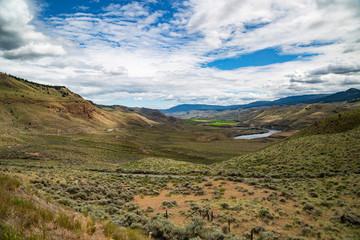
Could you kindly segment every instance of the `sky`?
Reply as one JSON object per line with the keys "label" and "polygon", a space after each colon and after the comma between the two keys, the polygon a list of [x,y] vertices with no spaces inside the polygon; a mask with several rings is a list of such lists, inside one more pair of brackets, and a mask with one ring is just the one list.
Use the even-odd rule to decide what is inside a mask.
{"label": "sky", "polygon": [[360,0],[298,0],[294,1],[274,0],[143,0],[0,0],[0,71],[39,83],[64,86],[97,104],[145,107],[163,109],[180,104],[199,104],[232,105],[305,94],[332,93],[360,87]]}

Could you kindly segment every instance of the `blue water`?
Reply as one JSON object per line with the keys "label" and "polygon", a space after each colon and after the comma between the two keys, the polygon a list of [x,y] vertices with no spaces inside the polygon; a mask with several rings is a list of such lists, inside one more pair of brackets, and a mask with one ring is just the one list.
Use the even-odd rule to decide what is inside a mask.
{"label": "blue water", "polygon": [[244,139],[249,140],[253,139],[269,137],[270,135],[281,132],[282,131],[269,129],[263,129],[269,131],[266,133],[257,134],[243,135],[234,137],[234,139]]}

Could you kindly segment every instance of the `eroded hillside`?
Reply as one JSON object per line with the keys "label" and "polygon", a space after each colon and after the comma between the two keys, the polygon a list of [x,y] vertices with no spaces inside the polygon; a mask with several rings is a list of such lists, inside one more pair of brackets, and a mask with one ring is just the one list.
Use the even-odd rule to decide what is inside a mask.
{"label": "eroded hillside", "polygon": [[130,112],[116,111],[113,109],[101,109],[97,107],[91,102],[72,92],[64,86],[51,86],[39,84],[0,73],[0,121],[1,119],[0,131],[7,132],[30,131],[41,131],[49,133],[58,133],[65,132],[70,133],[83,132],[100,131],[134,125],[139,126],[150,126],[157,122],[147,118],[135,111]]}

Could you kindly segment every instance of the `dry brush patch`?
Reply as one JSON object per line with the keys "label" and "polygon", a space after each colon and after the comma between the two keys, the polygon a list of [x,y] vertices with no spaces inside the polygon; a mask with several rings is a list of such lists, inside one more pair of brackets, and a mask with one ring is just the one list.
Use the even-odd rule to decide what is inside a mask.
{"label": "dry brush patch", "polygon": [[[33,240],[40,239],[109,239],[108,236],[117,239],[127,239],[132,240],[140,239],[145,239],[143,234],[134,230],[119,228],[114,228],[110,235],[106,231],[108,223],[97,221],[90,216],[77,213],[72,210],[63,208],[40,198],[32,194],[20,187],[20,182],[18,177],[13,177],[8,175],[0,174],[0,186],[1,190],[0,203],[0,239],[9,239],[13,240],[18,239],[29,239]],[[120,234],[124,238],[119,238]]]}

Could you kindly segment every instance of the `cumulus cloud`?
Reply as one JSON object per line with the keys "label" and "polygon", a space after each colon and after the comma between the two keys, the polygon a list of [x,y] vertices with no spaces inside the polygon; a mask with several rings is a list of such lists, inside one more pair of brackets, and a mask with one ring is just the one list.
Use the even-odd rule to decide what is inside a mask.
{"label": "cumulus cloud", "polygon": [[336,74],[341,74],[345,75],[349,74],[360,73],[360,65],[346,65],[343,64],[339,65],[331,65],[310,71],[309,75],[317,75]]}
{"label": "cumulus cloud", "polygon": [[30,23],[34,17],[30,10],[28,2],[25,0],[2,0],[0,3],[0,53],[4,58],[11,59],[25,59],[34,58],[42,56],[58,56],[66,54],[64,48],[60,45],[55,45],[51,43],[51,40],[42,33],[36,30],[35,26]]}
{"label": "cumulus cloud", "polygon": [[290,49],[294,51],[307,51],[306,45],[312,48],[311,43],[316,42],[327,42],[347,39],[348,44],[358,40],[360,19],[359,17],[360,13],[359,3],[355,0],[349,1],[338,1],[326,0],[322,1],[310,0],[289,1],[285,2],[280,0],[266,1],[241,1],[231,0],[214,2],[209,0],[191,0],[190,2],[193,7],[193,13],[188,18],[188,22],[187,26],[190,31],[203,33],[204,37],[204,42],[216,48],[234,47],[237,51],[224,51],[227,56],[272,47],[279,47],[282,49]]}

